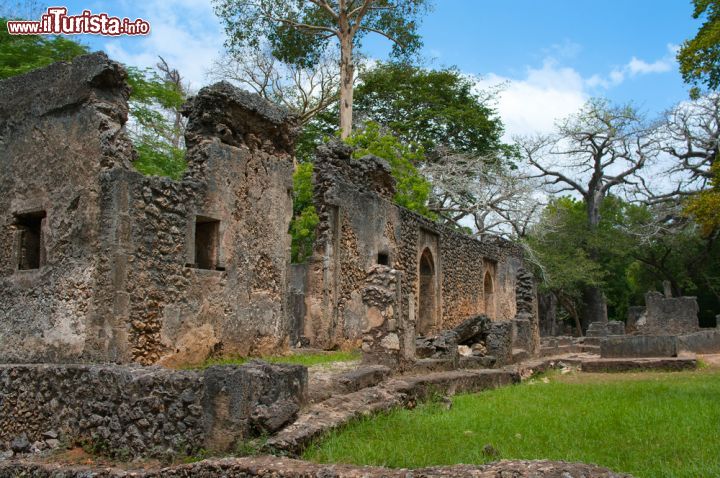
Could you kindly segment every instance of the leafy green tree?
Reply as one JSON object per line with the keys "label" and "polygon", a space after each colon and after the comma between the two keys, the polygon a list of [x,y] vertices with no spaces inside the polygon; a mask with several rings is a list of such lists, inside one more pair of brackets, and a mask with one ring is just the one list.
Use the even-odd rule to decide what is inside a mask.
{"label": "leafy green tree", "polygon": [[[551,192],[558,193],[573,191],[582,197],[585,208],[588,231],[599,229],[603,204],[611,192],[637,182],[638,173],[657,153],[657,148],[642,116],[631,106],[615,106],[603,99],[591,99],[579,112],[558,123],[555,132],[549,136],[526,139],[520,142],[521,153],[542,178]],[[607,320],[607,303],[600,287],[588,285],[583,299],[583,329],[591,323]],[[595,261],[600,255],[590,248],[588,252]]]}
{"label": "leafy green tree", "polygon": [[376,33],[392,41],[392,54],[397,57],[406,57],[418,51],[421,43],[417,30],[417,20],[428,7],[428,0],[215,0],[216,13],[224,21],[227,38],[226,45],[233,51],[249,47],[258,49],[263,41],[269,41],[273,54],[280,60],[306,66],[314,64],[327,49],[331,40],[336,41],[339,47],[340,86],[339,121],[342,139],[347,138],[352,130],[353,84],[355,73],[354,52],[362,38],[369,33]]}
{"label": "leafy green tree", "polygon": [[366,124],[364,129],[355,132],[345,142],[355,147],[354,158],[358,159],[369,154],[375,155],[388,161],[392,174],[396,181],[396,189],[395,202],[399,205],[428,217],[435,218],[427,206],[431,185],[418,171],[414,165],[423,158],[424,152],[421,146],[411,147],[390,133],[382,131],[381,127],[377,123],[371,122]]}
{"label": "leafy green tree", "polygon": [[376,122],[387,128],[403,142],[422,146],[427,153],[437,153],[440,147],[453,152],[479,156],[494,154],[505,147],[501,141],[504,127],[492,106],[493,94],[476,92],[474,83],[455,68],[432,70],[401,63],[384,63],[365,72],[360,78],[361,82],[356,89],[355,98],[356,114],[361,120]]}
{"label": "leafy green tree", "polygon": [[[136,147],[138,156],[134,163],[136,169],[146,175],[167,176],[174,179],[180,179],[186,168],[185,151],[183,138],[185,123],[180,114],[180,109],[186,98],[186,94],[176,71],[168,68],[164,79],[157,71],[149,68],[143,69],[128,67],[128,81],[132,88],[130,103],[130,135]],[[176,81],[171,79],[176,72]]]}
{"label": "leafy green tree", "polygon": [[634,253],[640,245],[638,231],[640,226],[651,219],[645,207],[629,204],[613,196],[607,196],[601,207],[601,219],[595,228],[590,228],[587,222],[586,207],[583,200],[566,197],[555,199],[544,210],[539,223],[533,227],[525,242],[538,268],[537,276],[541,278],[542,289],[555,294],[562,306],[576,322],[576,327],[581,328],[581,312],[588,287],[598,287],[607,299],[608,315],[616,320],[623,320],[631,300],[635,295],[628,278],[628,270],[636,260]]}
{"label": "leafy green tree", "polygon": [[711,172],[714,174],[710,182],[711,187],[698,193],[696,196],[691,197],[688,201],[685,209],[700,225],[704,234],[709,237],[720,230],[720,162],[715,162],[711,167]]}
{"label": "leafy green tree", "polygon": [[313,185],[312,181],[313,163],[299,163],[293,177],[293,217],[290,227],[290,233],[292,238],[291,249],[293,263],[303,263],[310,257],[315,237],[315,229],[319,220],[313,201]]}
{"label": "leafy green tree", "polygon": [[693,18],[697,19],[703,16],[705,20],[694,38],[685,41],[678,52],[677,57],[680,67],[680,71],[685,82],[695,85],[691,91],[691,96],[696,97],[700,94],[698,85],[703,85],[711,90],[717,90],[720,85],[720,0],[693,0],[694,7]]}
{"label": "leafy green tree", "polygon": [[31,71],[38,68],[46,66],[59,61],[70,61],[75,57],[89,52],[88,47],[71,40],[58,36],[34,35],[9,35],[7,27],[7,19],[0,17],[0,80]]}

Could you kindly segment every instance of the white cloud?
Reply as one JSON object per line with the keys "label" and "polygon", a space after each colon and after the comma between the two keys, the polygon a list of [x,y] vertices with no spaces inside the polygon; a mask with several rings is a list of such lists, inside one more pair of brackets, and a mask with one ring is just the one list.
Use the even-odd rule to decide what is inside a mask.
{"label": "white cloud", "polygon": [[[527,67],[524,77],[511,78],[491,73],[476,81],[477,87],[482,89],[499,88],[497,110],[506,128],[505,137],[507,141],[514,135],[544,134],[553,131],[556,121],[577,112],[590,97],[597,93],[597,89],[608,89],[618,86],[629,78],[641,75],[664,73],[675,69],[675,57],[677,46],[668,44],[666,57],[653,62],[647,62],[633,56],[627,64],[603,74],[594,74],[585,78],[575,69],[562,65],[553,57],[547,57],[540,68]],[[552,51],[569,53],[581,51],[579,46],[568,42],[564,49],[557,45],[552,46]]]}
{"label": "white cloud", "polygon": [[635,57],[634,56],[627,65],[627,71],[634,76],[640,74],[661,73],[666,72],[671,70],[673,66],[671,61],[664,59],[658,60],[652,63],[648,63]]}
{"label": "white cloud", "polygon": [[158,56],[162,56],[170,66],[177,69],[195,91],[209,82],[204,77],[213,60],[219,56],[223,47],[224,35],[219,20],[215,15],[210,2],[199,2],[192,0],[156,0],[134,5],[132,11],[135,16],[144,18],[151,23],[151,34],[147,37],[131,39],[133,43],[122,43],[110,40],[105,45],[106,52],[113,58],[133,66],[152,67],[158,62]]}
{"label": "white cloud", "polygon": [[482,89],[500,87],[497,109],[506,129],[505,136],[508,140],[515,135],[526,135],[552,132],[555,121],[576,112],[589,97],[584,88],[585,82],[579,73],[572,68],[562,67],[552,60],[546,60],[540,69],[528,68],[524,79],[512,79],[495,74],[491,74],[477,81],[477,86]]}
{"label": "white cloud", "polygon": [[606,89],[616,86],[622,83],[629,77],[633,78],[640,75],[665,73],[676,69],[676,62],[675,57],[679,46],[671,44],[667,44],[667,52],[664,57],[653,62],[648,62],[633,56],[629,62],[621,67],[613,69],[606,77],[596,74],[587,79],[587,87],[594,88],[600,87]]}

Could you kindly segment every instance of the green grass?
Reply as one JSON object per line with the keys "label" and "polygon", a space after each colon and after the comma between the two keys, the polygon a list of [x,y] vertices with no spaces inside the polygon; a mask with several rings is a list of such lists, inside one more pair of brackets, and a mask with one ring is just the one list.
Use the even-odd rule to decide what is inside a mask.
{"label": "green grass", "polygon": [[359,351],[354,350],[352,351],[341,351],[320,353],[296,354],[284,356],[246,357],[211,359],[199,366],[192,367],[204,369],[211,366],[220,365],[241,365],[256,358],[273,363],[281,363],[294,364],[308,366],[328,364],[334,362],[340,362],[357,360],[361,359]]}
{"label": "green grass", "polygon": [[[720,370],[711,369],[692,372],[602,375],[588,374],[549,377],[549,384],[541,380],[477,394],[454,397],[451,411],[432,403],[423,405],[414,410],[400,410],[358,421],[339,431],[334,432],[309,448],[304,457],[318,462],[349,463],[413,468],[434,465],[465,463],[479,464],[502,459],[548,459],[594,463],[643,478],[720,476]],[[492,457],[483,454],[483,447],[488,444],[498,450],[500,456]]]}

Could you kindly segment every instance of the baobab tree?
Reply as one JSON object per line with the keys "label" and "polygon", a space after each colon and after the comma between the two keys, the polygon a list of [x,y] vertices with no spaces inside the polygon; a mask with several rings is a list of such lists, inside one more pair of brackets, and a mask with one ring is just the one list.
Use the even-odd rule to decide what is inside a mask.
{"label": "baobab tree", "polygon": [[[569,193],[580,195],[586,208],[587,226],[590,232],[596,231],[601,220],[600,207],[612,189],[630,185],[636,187],[639,180],[636,174],[653,159],[658,151],[655,137],[649,133],[642,116],[631,106],[614,106],[604,99],[592,99],[578,113],[558,123],[554,134],[545,136],[518,140],[521,152],[527,161],[537,172],[537,177],[542,179],[551,194]],[[583,319],[583,328],[587,328],[590,322],[607,320],[607,307],[605,297],[600,286],[588,286],[583,295],[584,308]],[[593,258],[593,250],[589,254]]]}
{"label": "baobab tree", "polygon": [[421,42],[417,30],[417,19],[428,8],[428,0],[215,0],[215,11],[224,22],[227,36],[226,46],[232,51],[247,48],[259,48],[263,41],[269,41],[274,56],[283,61],[306,67],[313,65],[326,50],[330,41],[336,41],[339,50],[340,86],[339,121],[342,138],[348,138],[352,129],[353,85],[355,68],[353,52],[360,39],[368,33],[376,33],[392,41],[392,54],[397,57],[411,55],[420,48]]}

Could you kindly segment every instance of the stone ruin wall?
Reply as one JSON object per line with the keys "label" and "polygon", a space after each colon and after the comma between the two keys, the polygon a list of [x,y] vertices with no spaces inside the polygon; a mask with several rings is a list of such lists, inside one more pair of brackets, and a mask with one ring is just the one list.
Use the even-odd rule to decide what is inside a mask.
{"label": "stone ruin wall", "polygon": [[156,367],[109,365],[56,365],[52,364],[0,365],[0,450],[7,450],[20,442],[37,448],[64,445],[82,445],[98,453],[124,460],[139,457],[173,458],[178,455],[192,455],[204,450],[219,453],[233,451],[238,442],[277,431],[295,418],[307,399],[307,368],[294,365],[274,365],[261,362],[251,362],[240,367],[222,366],[211,367],[203,371],[179,371]]}
{"label": "stone ruin wall", "polygon": [[[516,293],[517,277],[523,271],[522,252],[518,246],[502,240],[478,241],[393,204],[394,184],[387,165],[380,158],[366,157],[356,161],[351,159],[352,149],[339,143],[331,143],[319,148],[315,164],[315,201],[320,220],[314,254],[308,265],[309,272],[305,297],[305,336],[315,346],[330,347],[358,340],[370,326],[367,320],[367,307],[362,300],[362,284],[368,274],[379,262],[378,253],[387,255],[388,265],[400,272],[401,290],[400,307],[404,312],[404,327],[414,330],[418,324],[419,261],[425,248],[430,249],[436,270],[436,321],[426,333],[432,333],[455,326],[470,316],[486,312],[490,308],[485,302],[484,280],[486,271],[492,274],[494,304],[492,318],[496,320],[515,319],[518,308]],[[533,290],[531,300],[536,325],[536,307]]]}
{"label": "stone ruin wall", "polygon": [[[46,68],[0,82],[0,362],[32,362],[77,360],[81,357],[119,359],[98,348],[98,342],[102,341],[123,356],[123,333],[110,320],[104,330],[97,325],[105,313],[112,309],[113,297],[101,287],[109,281],[111,259],[108,248],[100,247],[104,236],[101,208],[102,187],[98,179],[101,174],[113,168],[129,168],[134,152],[122,129],[127,117],[127,100],[129,93],[121,68],[115,63],[88,56],[77,58],[72,66],[58,63]],[[46,216],[42,221],[44,265],[41,269],[17,271],[19,234],[16,214],[44,212]]]}
{"label": "stone ruin wall", "polygon": [[[188,169],[181,181],[140,175],[130,166],[135,154],[123,128],[127,118],[128,87],[124,70],[102,54],[93,54],[0,82],[0,218],[0,362],[57,362],[102,361],[176,364],[204,359],[209,354],[265,353],[286,347],[289,324],[286,297],[290,239],[287,230],[291,214],[293,119],[282,110],[224,83],[205,88],[185,107],[189,122],[186,136]],[[39,269],[17,271],[18,214],[43,210],[44,262]],[[219,245],[210,270],[195,267],[195,223],[196,217],[220,220],[215,237]]]}
{"label": "stone ruin wall", "polygon": [[666,297],[659,292],[652,291],[645,294],[645,309],[640,320],[635,323],[638,335],[678,335],[696,332],[700,330],[699,326],[698,315],[699,308],[695,297]]}

